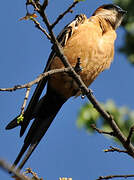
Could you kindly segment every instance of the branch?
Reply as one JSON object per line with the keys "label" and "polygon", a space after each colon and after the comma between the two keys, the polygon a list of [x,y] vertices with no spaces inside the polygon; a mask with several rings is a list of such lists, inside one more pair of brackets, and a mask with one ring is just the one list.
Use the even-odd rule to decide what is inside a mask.
{"label": "branch", "polygon": [[55,24],[56,26],[59,22],[67,13],[72,12],[71,10],[74,6],[75,8],[75,5],[80,1],[74,1],[70,7],[65,11],[61,14],[59,15],[55,21],[51,26],[52,30],[55,26]]}
{"label": "branch", "polygon": [[21,108],[21,113],[19,114],[24,115],[24,110],[29,96],[30,90],[32,88],[28,87],[26,91],[26,95],[25,96],[24,101]]}
{"label": "branch", "polygon": [[116,152],[123,153],[121,152],[125,153],[129,153],[125,150],[122,150],[118,148],[110,146],[110,149],[105,149],[104,152]]}
{"label": "branch", "polygon": [[23,173],[26,174],[30,174],[34,177],[31,178],[34,180],[43,180],[43,178],[39,178],[37,174],[38,173],[33,172],[31,168],[27,168],[25,172]]}
{"label": "branch", "polygon": [[96,180],[103,180],[117,178],[125,178],[134,177],[134,175],[111,175],[107,176],[101,176]]}
{"label": "branch", "polygon": [[27,0],[26,3],[26,10],[28,5],[32,5],[34,8],[34,10],[38,12],[41,6],[38,0]]}
{"label": "branch", "polygon": [[114,136],[114,132],[113,131],[111,132],[107,132],[97,128],[95,124],[91,124],[91,127],[96,131],[101,134],[106,134],[107,135]]}
{"label": "branch", "polygon": [[[12,177],[16,179],[14,180],[32,180],[30,179],[39,180],[43,180],[43,178],[39,178],[38,175],[34,172],[33,172],[31,168],[27,168],[25,172],[24,173],[23,175],[22,173],[19,173],[21,172],[17,170],[8,164],[3,160],[0,160],[0,168],[7,172],[8,174],[9,172],[12,173],[13,176]],[[72,178],[67,178],[63,177],[61,178],[60,176],[59,180],[72,180]],[[30,178],[29,178],[26,176],[24,174],[30,174],[34,177]]]}
{"label": "branch", "polygon": [[[64,73],[62,72],[70,73],[70,68],[64,68],[62,69],[57,69],[51,70],[47,72],[41,74],[34,80],[28,83],[21,85],[15,85],[14,87],[10,88],[0,88],[0,91],[7,91],[11,92],[16,90],[18,89],[22,89],[26,88],[26,90],[27,88],[26,93],[23,104],[22,104],[20,116],[22,116],[23,118],[24,112],[26,105],[29,95],[31,88],[34,84],[36,84],[44,78],[53,74],[58,73],[62,73],[60,72]],[[77,64],[76,65],[77,67]]]}
{"label": "branch", "polygon": [[35,26],[36,27],[40,30],[46,35],[49,40],[51,40],[51,37],[50,36],[46,31],[40,24],[38,21],[33,18],[30,19],[34,22]]}
{"label": "branch", "polygon": [[15,91],[19,89],[29,88],[35,84],[36,84],[44,78],[56,73],[59,73],[64,72],[69,73],[70,72],[70,68],[65,68],[63,69],[57,69],[51,70],[47,72],[41,74],[34,80],[28,83],[21,85],[15,85],[14,87],[8,88],[0,88],[0,91],[9,91],[10,92]]}
{"label": "branch", "polygon": [[59,180],[72,180],[72,178],[68,178],[64,177],[63,178],[59,178]]}
{"label": "branch", "polygon": [[99,103],[95,98],[93,95],[94,94],[86,94],[89,100],[90,100],[94,107],[100,114],[105,120],[107,120],[111,127],[114,133],[114,136],[120,141],[123,146],[128,152],[129,155],[134,158],[134,147],[131,143],[129,144],[126,143],[127,139],[121,131],[114,120],[112,116],[103,109]]}
{"label": "branch", "polygon": [[16,177],[20,180],[31,180],[29,178],[24,175],[19,172],[21,171],[16,170],[13,168],[11,167],[13,166],[11,166],[4,161],[5,160],[0,160],[0,168],[4,170],[9,173],[10,172]]}
{"label": "branch", "polygon": [[44,11],[48,5],[48,0],[44,0],[43,4],[42,5],[42,10]]}

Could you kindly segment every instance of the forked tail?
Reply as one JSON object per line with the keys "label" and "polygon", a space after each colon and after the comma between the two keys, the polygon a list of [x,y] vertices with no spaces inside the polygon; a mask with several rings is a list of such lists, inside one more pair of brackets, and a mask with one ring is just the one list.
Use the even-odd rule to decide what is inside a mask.
{"label": "forked tail", "polygon": [[26,154],[18,167],[18,169],[21,169],[29,158],[32,153],[42,138],[45,134],[50,125],[58,112],[63,104],[66,102],[66,99],[62,98],[61,96],[51,89],[51,91],[49,88],[49,90],[45,96],[40,100],[37,106],[35,113],[35,119],[32,124],[25,138],[24,143],[19,154],[18,155],[13,165],[15,167],[19,162],[25,152],[26,152]]}

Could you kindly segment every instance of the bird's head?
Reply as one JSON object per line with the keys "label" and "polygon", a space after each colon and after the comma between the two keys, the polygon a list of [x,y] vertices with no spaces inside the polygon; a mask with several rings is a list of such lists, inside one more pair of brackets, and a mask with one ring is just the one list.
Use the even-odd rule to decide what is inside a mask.
{"label": "bird's head", "polygon": [[105,4],[103,5],[98,8],[97,9],[93,14],[93,16],[100,16],[110,23],[114,29],[117,29],[120,25],[127,11],[124,10],[118,6],[114,4]]}

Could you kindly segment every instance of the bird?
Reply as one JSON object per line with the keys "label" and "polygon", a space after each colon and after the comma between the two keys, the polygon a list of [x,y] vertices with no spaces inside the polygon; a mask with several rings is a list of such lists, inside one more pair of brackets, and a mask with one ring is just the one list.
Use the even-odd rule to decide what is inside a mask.
{"label": "bird", "polygon": [[[74,20],[64,27],[57,37],[58,42],[62,48],[64,54],[67,58],[72,67],[75,69],[77,63],[79,58],[80,64],[79,71],[77,72],[87,87],[89,87],[99,74],[105,70],[105,69],[109,69],[112,62],[114,58],[114,46],[117,34],[116,33],[116,29],[120,26],[126,13],[127,12],[117,5],[113,4],[104,4],[97,8],[94,12],[89,18],[84,14],[77,15]],[[31,120],[34,119],[32,124],[25,138],[21,149],[16,159],[13,164],[13,168],[14,167],[18,166],[18,169],[21,170],[39,143],[42,138],[45,134],[52,122],[55,117],[64,103],[71,97],[78,97],[81,93],[80,88],[72,76],[65,72],[61,72],[59,73],[55,73],[48,77],[41,80],[38,84],[26,110],[25,109],[24,117],[23,121],[19,123],[17,121],[18,116],[11,121],[6,127],[7,130],[14,128],[21,125],[20,136],[23,135]],[[64,66],[60,59],[57,55],[55,51],[54,46],[52,46],[52,50],[48,59],[44,72],[51,70],[64,68]],[[47,88],[46,93],[41,99],[40,96],[46,84],[47,82]],[[24,158],[22,159],[22,155]]]}

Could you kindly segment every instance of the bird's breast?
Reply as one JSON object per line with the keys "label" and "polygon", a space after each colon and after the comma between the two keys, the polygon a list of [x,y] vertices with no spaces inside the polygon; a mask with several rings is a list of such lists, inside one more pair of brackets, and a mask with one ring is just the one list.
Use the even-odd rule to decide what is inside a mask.
{"label": "bird's breast", "polygon": [[[80,75],[82,79],[86,85],[88,87],[103,70],[109,67],[113,58],[114,50],[113,43],[114,41],[108,43],[108,39],[107,38],[105,39],[102,37],[100,32],[95,32],[94,28],[89,29],[89,27],[88,27],[83,30],[79,28],[79,29],[68,41],[65,47],[63,48],[64,54],[67,58],[70,64],[74,67],[75,67],[78,58],[81,58],[80,59],[82,70],[80,73]],[[68,98],[75,95],[77,92],[77,95],[79,90],[78,86],[74,80],[66,73],[59,73],[52,75],[49,81],[49,82],[51,86],[65,97]],[[55,69],[64,68],[64,66],[60,59],[56,56],[52,62],[50,69]]]}

